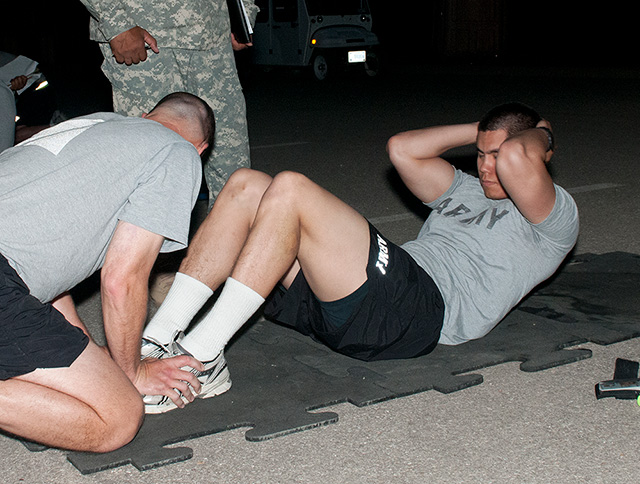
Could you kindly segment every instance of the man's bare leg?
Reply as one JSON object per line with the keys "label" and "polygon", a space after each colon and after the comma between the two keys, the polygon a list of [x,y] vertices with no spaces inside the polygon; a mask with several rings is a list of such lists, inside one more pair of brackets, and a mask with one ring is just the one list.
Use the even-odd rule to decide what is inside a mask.
{"label": "man's bare leg", "polygon": [[365,282],[370,240],[368,222],[355,210],[302,175],[290,171],[276,176],[262,197],[254,222],[231,275],[214,307],[183,341],[184,346],[198,359],[213,359],[223,348],[236,331],[251,317],[278,282],[284,278],[290,280],[292,269],[297,269],[298,262],[318,299],[329,301],[339,299],[352,293]]}
{"label": "man's bare leg", "polygon": [[285,172],[276,176],[263,197],[252,229],[233,270],[232,277],[266,297],[297,260],[315,295],[322,301],[333,301],[351,294],[365,282],[370,240],[368,221],[354,209],[301,174],[290,172]]}
{"label": "man's bare leg", "polygon": [[195,315],[219,286],[227,279],[244,244],[254,220],[262,195],[272,181],[271,177],[261,172],[247,169],[239,169],[231,176],[216,201],[213,208],[194,236],[174,282],[164,302],[144,331],[144,337],[168,344],[173,334],[177,331],[185,330]]}
{"label": "man's bare leg", "polygon": [[126,376],[104,350],[94,344],[90,344],[69,368],[39,369],[27,374],[0,382],[0,428],[13,434],[50,446],[82,451],[103,452],[114,450],[128,443],[135,435],[142,422],[143,408],[140,395]]}
{"label": "man's bare leg", "polygon": [[[365,282],[370,240],[368,222],[355,210],[302,175],[290,172],[279,174],[273,179],[262,173],[244,169],[234,173],[221,193],[208,217],[199,229],[180,268],[181,282],[173,285],[164,303],[148,327],[163,329],[176,322],[157,320],[158,315],[182,318],[178,324],[183,328],[187,327],[196,311],[185,311],[183,301],[189,299],[192,292],[201,292],[198,285],[214,290],[224,283],[222,291],[214,306],[180,342],[183,349],[214,371],[202,375],[203,397],[211,397],[230,388],[229,374],[221,354],[230,339],[261,305],[279,280],[287,287],[301,267],[314,292],[322,300],[331,301],[350,295]],[[169,308],[169,295],[173,309]]]}
{"label": "man's bare leg", "polygon": [[65,292],[53,300],[51,304],[57,310],[64,316],[67,321],[73,325],[78,327],[91,339],[90,333],[78,314],[75,304],[71,295],[69,292]]}
{"label": "man's bare leg", "polygon": [[230,274],[251,230],[263,195],[272,182],[272,178],[264,173],[247,169],[239,169],[232,175],[216,200],[213,208],[194,236],[189,246],[185,260],[181,264],[179,271],[201,281],[214,290],[220,286]]}

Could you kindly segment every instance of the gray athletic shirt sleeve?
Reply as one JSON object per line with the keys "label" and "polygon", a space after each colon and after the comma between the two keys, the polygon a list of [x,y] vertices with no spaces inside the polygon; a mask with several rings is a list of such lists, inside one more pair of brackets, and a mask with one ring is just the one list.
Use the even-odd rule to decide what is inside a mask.
{"label": "gray athletic shirt sleeve", "polygon": [[486,197],[477,178],[456,170],[454,181],[446,193],[428,206],[432,209],[416,240],[401,245],[433,279],[441,291],[445,304],[445,317],[439,342],[443,344],[457,344],[484,336],[535,286],[552,275],[574,245],[578,234],[578,214],[575,202],[565,190],[555,184],[556,200],[550,215],[541,223],[533,224],[525,219],[510,200],[491,200]]}
{"label": "gray athletic shirt sleeve", "polygon": [[194,147],[176,133],[153,121],[139,118],[128,118],[112,113],[101,113],[70,120],[44,131],[0,155],[0,251],[23,279],[34,296],[44,302],[49,301],[88,277],[102,266],[109,243],[119,220],[125,221],[165,237],[161,251],[168,252],[186,247],[191,212],[199,191],[202,171],[200,159]]}

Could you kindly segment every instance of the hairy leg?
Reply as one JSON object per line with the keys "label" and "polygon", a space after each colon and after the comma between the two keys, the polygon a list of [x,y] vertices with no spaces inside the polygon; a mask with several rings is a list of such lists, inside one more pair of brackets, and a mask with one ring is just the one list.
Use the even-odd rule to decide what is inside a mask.
{"label": "hairy leg", "polygon": [[27,374],[0,382],[0,428],[16,435],[51,446],[83,451],[106,452],[123,446],[133,438],[142,422],[143,408],[141,397],[129,380],[107,353],[94,344],[90,344],[69,368],[39,369]]}
{"label": "hairy leg", "polygon": [[290,172],[283,172],[275,177],[262,197],[255,220],[232,273],[232,277],[250,287],[265,298],[281,278],[290,279],[290,269],[298,262],[316,296],[321,300],[332,301],[349,295],[365,282],[369,248],[369,235],[368,222],[354,209],[301,174]]}
{"label": "hairy leg", "polygon": [[194,236],[179,271],[202,282],[214,290],[223,283],[230,274],[252,226],[262,196],[273,179],[269,176],[260,172],[248,169],[239,169],[231,176],[218,197],[211,211]]}
{"label": "hairy leg", "polygon": [[[201,255],[206,240],[210,241],[210,250],[219,250],[222,244],[214,242],[216,233],[222,234],[219,238],[230,238],[230,232],[241,227],[241,237],[237,237],[234,256],[235,264],[224,267],[233,270],[214,306],[182,341],[183,346],[198,359],[206,361],[214,358],[223,350],[229,340],[260,306],[279,280],[288,285],[300,266],[317,298],[328,301],[339,299],[352,293],[365,282],[370,239],[367,221],[352,208],[302,175],[290,172],[278,174],[266,187],[262,184],[259,204],[254,196],[252,210],[241,212],[240,223],[234,226],[216,221],[216,215],[233,217],[233,213],[214,212],[221,201],[227,202],[230,194],[238,191],[222,192],[209,216],[211,225],[201,233],[203,241],[196,253]],[[200,257],[200,263],[210,264],[209,269],[224,273],[215,263]]]}
{"label": "hairy leg", "polygon": [[[168,344],[176,331],[185,331],[192,319],[208,299],[212,292],[226,281],[245,242],[262,196],[272,180],[271,176],[249,169],[240,169],[233,173],[219,195],[212,209],[195,234],[166,299],[145,329],[144,336]],[[199,324],[195,331],[189,333],[183,343],[191,353],[200,355],[200,359],[205,361],[212,358],[202,356],[203,351],[194,347],[210,346],[210,336],[208,330],[204,341],[200,334],[208,324]]]}

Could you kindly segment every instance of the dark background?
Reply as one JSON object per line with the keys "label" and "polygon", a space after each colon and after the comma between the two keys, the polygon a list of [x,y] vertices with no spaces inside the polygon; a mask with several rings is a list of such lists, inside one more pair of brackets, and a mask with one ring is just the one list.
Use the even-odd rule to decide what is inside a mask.
{"label": "dark background", "polygon": [[[533,2],[518,2],[503,0],[417,0],[410,1],[370,0],[374,29],[381,41],[383,58],[386,66],[409,63],[422,64],[490,64],[519,66],[560,67],[580,66],[594,68],[637,67],[638,46],[633,15],[618,2],[587,7],[585,3],[544,0]],[[55,91],[55,102],[64,107],[66,115],[72,116],[110,108],[109,86],[100,71],[101,56],[96,45],[89,40],[89,15],[79,0],[34,0],[27,2],[3,6],[3,26],[0,30],[0,50],[25,55],[38,61]]]}

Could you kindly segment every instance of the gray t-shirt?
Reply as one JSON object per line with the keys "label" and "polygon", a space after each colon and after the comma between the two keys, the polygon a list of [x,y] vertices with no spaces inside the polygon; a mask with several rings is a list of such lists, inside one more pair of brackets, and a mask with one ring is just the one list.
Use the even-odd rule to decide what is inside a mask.
{"label": "gray t-shirt", "polygon": [[165,237],[161,251],[168,252],[187,247],[191,211],[199,192],[202,171],[200,158],[194,147],[180,136],[156,122],[140,118],[128,118],[112,113],[100,113],[70,120],[48,129],[0,155],[0,251],[25,282],[33,295],[43,302],[49,301],[88,277],[102,266],[109,243],[119,219]]}
{"label": "gray t-shirt", "polygon": [[477,178],[457,170],[452,185],[441,197],[427,205],[433,210],[423,226],[416,240],[401,245],[433,279],[441,291],[445,304],[445,317],[439,342],[443,344],[457,344],[484,336],[535,286],[552,275],[576,242],[579,227],[577,207],[571,196],[556,184],[556,201],[551,213],[542,223],[532,224],[519,212],[511,200],[491,200],[486,197]]}

